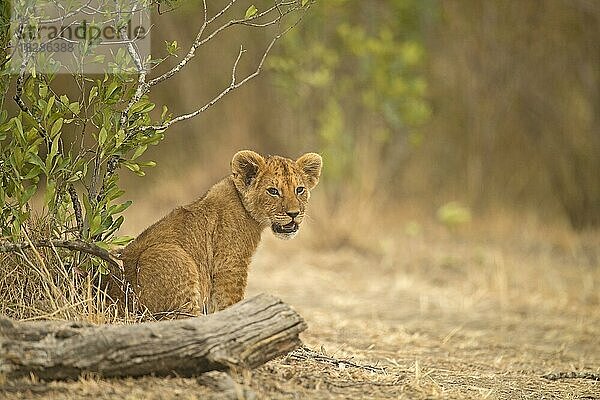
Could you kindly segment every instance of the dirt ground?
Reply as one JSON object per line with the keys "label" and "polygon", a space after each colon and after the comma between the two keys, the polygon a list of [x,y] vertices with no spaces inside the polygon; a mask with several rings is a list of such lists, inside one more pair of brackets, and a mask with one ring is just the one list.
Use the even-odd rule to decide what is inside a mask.
{"label": "dirt ground", "polygon": [[302,398],[553,399],[600,399],[600,292],[600,240],[597,233],[584,236],[538,229],[506,229],[490,237],[484,229],[460,233],[435,227],[376,236],[369,231],[364,232],[366,245],[359,239],[339,240],[334,246],[318,233],[309,230],[293,241],[279,241],[266,234],[255,258],[250,275],[248,295],[265,292],[278,296],[291,305],[306,319],[309,327],[302,337],[307,348],[282,359],[275,360],[256,370],[236,374],[234,390],[223,391],[205,386],[195,378],[153,378],[116,380],[87,377],[75,382],[39,382],[34,379],[0,383],[0,398],[95,398],[99,399],[228,398]]}

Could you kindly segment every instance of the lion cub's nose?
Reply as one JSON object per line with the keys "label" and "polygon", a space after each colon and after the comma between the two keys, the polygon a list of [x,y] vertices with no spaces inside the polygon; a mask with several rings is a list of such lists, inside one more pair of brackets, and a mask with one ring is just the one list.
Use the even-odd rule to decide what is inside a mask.
{"label": "lion cub's nose", "polygon": [[285,213],[293,219],[299,215],[299,211],[293,210],[295,211],[288,211]]}

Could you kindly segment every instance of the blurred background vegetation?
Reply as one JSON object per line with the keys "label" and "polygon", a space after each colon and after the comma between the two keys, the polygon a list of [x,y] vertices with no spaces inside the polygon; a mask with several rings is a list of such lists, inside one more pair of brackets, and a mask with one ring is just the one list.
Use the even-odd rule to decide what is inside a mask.
{"label": "blurred background vegetation", "polygon": [[[600,3],[586,0],[491,1],[381,0],[317,0],[300,25],[277,44],[262,75],[197,118],[172,126],[159,146],[149,149],[144,158],[159,162],[144,178],[123,174],[127,195],[137,203],[125,213],[133,217],[124,223],[126,233],[136,233],[176,205],[191,201],[228,172],[230,156],[242,148],[295,157],[305,151],[319,151],[326,159],[318,209],[333,219],[342,214],[352,215],[352,225],[371,218],[385,207],[389,214],[410,204],[440,218],[468,221],[471,216],[506,212],[531,215],[540,220],[568,225],[578,230],[600,226]],[[231,67],[241,43],[249,50],[239,67],[242,74],[253,69],[274,29],[232,30],[205,48],[183,72],[152,92],[159,111],[165,103],[174,114],[189,112],[210,99],[230,82]],[[163,54],[165,41],[177,40],[182,51],[190,47],[202,18],[200,0],[163,2],[153,17],[153,54]],[[253,3],[261,10],[271,2],[259,0]],[[215,9],[226,1],[210,1],[209,6]],[[15,108],[6,98],[5,106]],[[141,210],[148,213],[137,219]]]}
{"label": "blurred background vegetation", "polygon": [[[171,188],[185,186],[187,192],[201,193],[212,181],[227,173],[229,156],[241,148],[294,156],[306,150],[320,151],[325,159],[323,186],[330,213],[351,200],[356,209],[342,211],[361,214],[356,207],[416,203],[431,211],[453,200],[469,207],[477,215],[503,210],[532,214],[543,221],[560,222],[582,229],[600,225],[600,3],[583,0],[568,1],[558,0],[516,2],[475,0],[454,2],[406,0],[330,0],[316,2],[303,22],[278,45],[264,75],[199,118],[171,128],[163,144],[152,151],[160,166],[145,180],[131,179],[132,197],[142,200],[150,186],[172,182]],[[234,56],[241,37],[232,34],[201,55],[199,61],[155,95],[172,110],[186,111],[201,103],[228,82],[228,60]],[[199,18],[199,2],[191,0],[155,18],[154,44],[162,47],[164,40],[191,41]],[[165,211],[179,201],[180,190],[167,190],[149,200]],[[243,38],[245,47],[258,46],[269,33],[257,31]]]}

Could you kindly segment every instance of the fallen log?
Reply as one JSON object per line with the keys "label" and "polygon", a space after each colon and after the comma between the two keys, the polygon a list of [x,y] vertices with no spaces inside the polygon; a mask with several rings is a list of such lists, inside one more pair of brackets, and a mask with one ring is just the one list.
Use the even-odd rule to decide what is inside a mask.
{"label": "fallen log", "polygon": [[286,304],[273,296],[262,294],[238,303],[223,311],[210,315],[180,320],[153,322],[129,325],[94,325],[78,322],[18,322],[0,316],[0,374],[10,378],[34,375],[43,379],[75,379],[83,373],[95,373],[105,377],[117,377],[150,375],[161,376],[171,375],[190,376],[213,370],[227,370],[233,368],[255,368],[276,357],[286,354],[300,345],[299,333],[306,329],[305,320]]}

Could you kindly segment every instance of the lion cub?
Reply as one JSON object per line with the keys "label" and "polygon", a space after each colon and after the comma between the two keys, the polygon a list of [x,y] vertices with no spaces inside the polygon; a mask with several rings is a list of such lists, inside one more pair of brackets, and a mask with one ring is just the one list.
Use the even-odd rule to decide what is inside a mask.
{"label": "lion cub", "polygon": [[249,264],[259,242],[263,229],[270,227],[275,236],[282,239],[289,239],[295,236],[303,220],[311,191],[318,183],[322,166],[322,157],[315,153],[308,153],[295,160],[274,156],[263,157],[253,151],[245,150],[235,154],[231,162],[231,174],[216,184],[202,197],[189,205],[177,208],[143,232],[121,252],[124,267],[125,279],[131,284],[141,303],[154,313],[173,311],[190,313],[195,315],[219,311],[243,299],[246,284]]}

